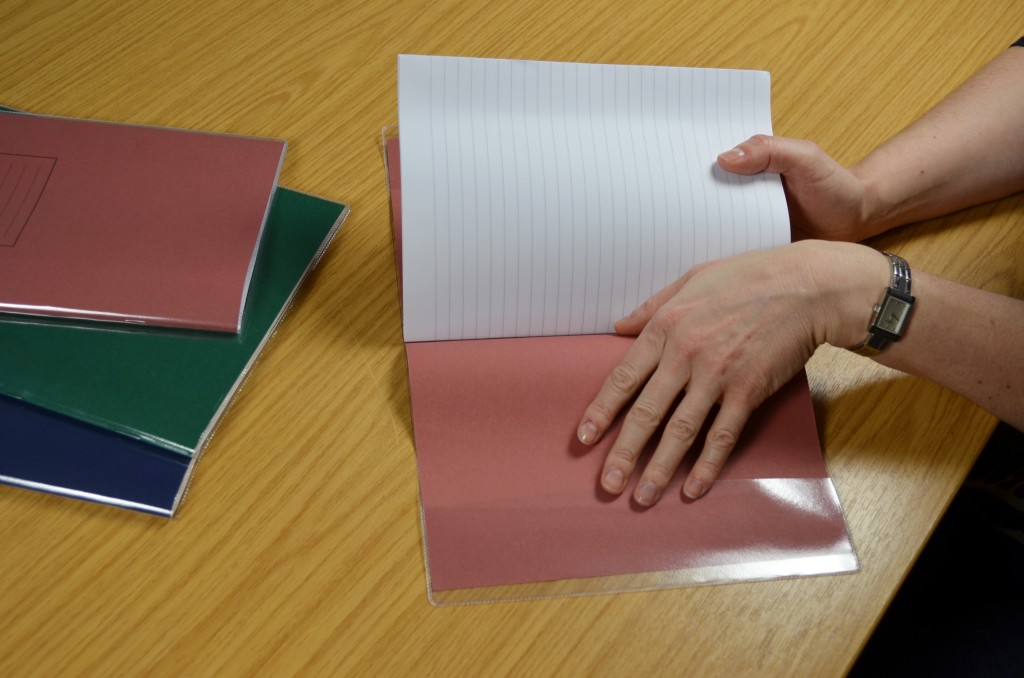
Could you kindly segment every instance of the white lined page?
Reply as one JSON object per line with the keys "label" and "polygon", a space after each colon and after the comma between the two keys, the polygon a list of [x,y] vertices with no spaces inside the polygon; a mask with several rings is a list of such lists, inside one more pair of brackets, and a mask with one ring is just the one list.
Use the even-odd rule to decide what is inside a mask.
{"label": "white lined page", "polygon": [[716,155],[756,133],[771,134],[769,73],[756,71],[585,64],[403,55],[399,56],[399,105],[403,214],[403,322],[406,341],[600,333],[612,332],[613,323],[698,262],[789,242],[788,212],[779,176],[766,174],[740,178],[716,167]]}

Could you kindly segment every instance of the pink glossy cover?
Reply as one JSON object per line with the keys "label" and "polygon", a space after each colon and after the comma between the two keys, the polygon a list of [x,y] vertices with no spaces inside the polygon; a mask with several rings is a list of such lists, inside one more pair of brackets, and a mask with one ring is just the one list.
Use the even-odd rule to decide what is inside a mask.
{"label": "pink glossy cover", "polygon": [[[519,583],[742,564],[763,560],[852,552],[818,446],[808,388],[802,374],[757,411],[714,489],[699,501],[684,500],[680,487],[693,458],[689,456],[656,507],[644,510],[630,500],[633,482],[621,497],[608,496],[597,486],[601,464],[617,429],[595,448],[586,448],[575,440],[575,427],[580,413],[631,342],[628,338],[594,334],[587,336],[407,343],[415,437],[431,584],[434,590],[487,587]],[[784,478],[782,483],[757,482]]]}
{"label": "pink glossy cover", "polygon": [[[619,426],[591,449],[577,442],[574,432],[581,413],[633,339],[608,335],[588,335],[406,343],[429,587],[435,603],[705,583],[848,571],[858,567],[838,499],[822,458],[808,385],[802,372],[756,411],[714,489],[697,502],[684,499],[680,488],[694,458],[689,455],[656,507],[644,510],[629,499],[635,478],[622,496],[613,497],[600,490],[598,480],[604,457]],[[387,151],[397,248],[402,241],[397,142],[389,142]],[[519,587],[515,585],[606,577],[608,583],[555,589]],[[667,573],[664,578],[622,579],[639,573]],[[474,588],[467,598],[445,598],[444,593]]]}
{"label": "pink glossy cover", "polygon": [[0,312],[43,315],[237,332],[258,244],[285,151],[285,141],[55,117],[0,113]]}

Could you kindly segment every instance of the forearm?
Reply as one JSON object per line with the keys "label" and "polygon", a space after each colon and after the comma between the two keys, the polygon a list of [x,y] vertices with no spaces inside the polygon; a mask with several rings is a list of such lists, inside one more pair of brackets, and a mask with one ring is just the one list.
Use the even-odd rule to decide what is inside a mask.
{"label": "forearm", "polygon": [[1024,188],[1024,47],[1011,47],[1001,54],[912,125],[879,147],[850,170],[865,186],[864,223],[862,237],[869,237],[897,225],[929,218],[1008,195]]}
{"label": "forearm", "polygon": [[1024,431],[1024,301],[1019,300],[964,286],[914,270],[913,289],[916,300],[914,313],[904,339],[890,346],[876,358],[879,363],[929,379],[969,398],[1011,425]]}
{"label": "forearm", "polygon": [[[912,293],[917,301],[902,341],[891,344],[873,359],[882,364],[927,379],[969,398],[1005,421],[1024,430],[1024,301],[960,285],[912,268]],[[815,345],[826,343],[848,348],[865,341],[874,304],[878,303],[883,289],[891,282],[891,267],[883,254],[860,244],[807,241],[790,246],[801,254],[789,268],[813,290]]]}

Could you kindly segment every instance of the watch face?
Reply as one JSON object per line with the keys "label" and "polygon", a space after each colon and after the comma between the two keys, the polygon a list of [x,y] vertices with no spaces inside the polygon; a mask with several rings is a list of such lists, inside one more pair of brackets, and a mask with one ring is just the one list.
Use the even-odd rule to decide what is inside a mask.
{"label": "watch face", "polygon": [[896,297],[887,295],[875,324],[878,328],[897,336],[901,335],[904,323],[908,315],[911,305],[907,302]]}

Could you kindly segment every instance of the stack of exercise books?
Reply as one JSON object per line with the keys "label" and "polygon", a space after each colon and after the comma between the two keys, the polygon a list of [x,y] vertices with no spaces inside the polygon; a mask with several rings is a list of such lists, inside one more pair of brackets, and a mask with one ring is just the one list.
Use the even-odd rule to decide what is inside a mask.
{"label": "stack of exercise books", "polygon": [[199,458],[304,281],[348,215],[347,205],[284,188],[277,184],[287,144],[282,140],[35,115],[6,110],[0,113],[0,431],[0,479],[1,483],[172,517],[181,504]]}

